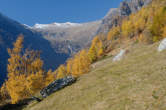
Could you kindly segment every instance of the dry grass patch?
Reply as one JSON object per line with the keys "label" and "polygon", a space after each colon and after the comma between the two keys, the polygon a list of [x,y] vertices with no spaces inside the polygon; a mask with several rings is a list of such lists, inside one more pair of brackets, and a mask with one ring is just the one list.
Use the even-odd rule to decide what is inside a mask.
{"label": "dry grass patch", "polygon": [[93,70],[88,74],[82,76],[76,83],[57,92],[53,94],[39,103],[34,104],[32,103],[23,110],[166,110],[166,54],[166,50],[158,54],[157,49],[158,43],[151,45],[134,45],[128,50],[130,51],[124,58],[124,59],[118,62],[112,62],[112,56],[106,59],[99,62]]}

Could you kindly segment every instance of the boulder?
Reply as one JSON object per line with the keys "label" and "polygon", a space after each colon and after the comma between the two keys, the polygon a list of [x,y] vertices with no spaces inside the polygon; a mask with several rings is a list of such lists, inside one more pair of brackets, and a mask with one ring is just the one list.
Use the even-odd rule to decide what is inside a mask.
{"label": "boulder", "polygon": [[159,53],[160,52],[164,50],[166,50],[166,38],[162,40],[158,48]]}
{"label": "boulder", "polygon": [[122,49],[119,54],[114,57],[113,59],[114,63],[116,61],[120,61],[123,57],[126,52],[126,50]]}
{"label": "boulder", "polygon": [[50,84],[46,87],[41,90],[40,93],[41,94],[43,98],[45,98],[51,94],[65,87],[66,86],[70,85],[76,81],[76,78],[75,78],[71,76],[67,76],[67,77],[60,79],[56,80]]}

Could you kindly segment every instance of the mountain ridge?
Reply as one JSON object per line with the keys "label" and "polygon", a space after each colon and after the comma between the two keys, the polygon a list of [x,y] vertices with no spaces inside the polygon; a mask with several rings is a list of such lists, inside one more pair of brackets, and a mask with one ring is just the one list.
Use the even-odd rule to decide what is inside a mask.
{"label": "mountain ridge", "polygon": [[132,13],[134,13],[138,11],[143,7],[148,5],[148,4],[152,2],[152,0],[125,0],[121,2],[119,7],[118,8],[114,8],[110,9],[106,15],[102,20],[102,22],[98,29],[97,34],[102,33],[107,33],[109,30],[110,29],[114,26],[116,26],[120,24],[121,24],[122,20],[127,16],[128,16]]}

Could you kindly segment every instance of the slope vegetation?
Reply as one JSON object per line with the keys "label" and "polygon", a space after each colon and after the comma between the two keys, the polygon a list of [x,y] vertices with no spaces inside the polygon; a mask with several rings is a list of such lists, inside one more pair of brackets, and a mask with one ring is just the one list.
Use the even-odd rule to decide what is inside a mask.
{"label": "slope vegetation", "polygon": [[117,62],[112,62],[112,55],[96,63],[95,68],[92,69],[91,72],[80,77],[76,83],[53,94],[39,103],[35,102],[31,102],[28,106],[23,109],[26,110],[158,110],[165,110],[166,108],[166,76],[166,55],[165,57],[166,51],[161,52],[157,52],[157,46],[160,44],[156,43],[152,45],[134,44],[128,49],[129,51],[121,61]]}

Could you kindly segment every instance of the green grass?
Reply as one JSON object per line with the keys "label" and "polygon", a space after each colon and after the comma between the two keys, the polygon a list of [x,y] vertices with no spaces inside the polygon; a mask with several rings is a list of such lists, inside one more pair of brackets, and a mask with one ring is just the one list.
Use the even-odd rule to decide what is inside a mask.
{"label": "green grass", "polygon": [[118,62],[112,62],[112,57],[109,57],[96,63],[95,68],[89,73],[80,77],[78,81],[74,84],[59,91],[53,94],[39,103],[35,102],[31,102],[24,110],[166,110],[166,50],[158,54],[157,49],[158,43],[151,45],[135,45],[130,48],[128,54],[124,58],[124,59]]}

